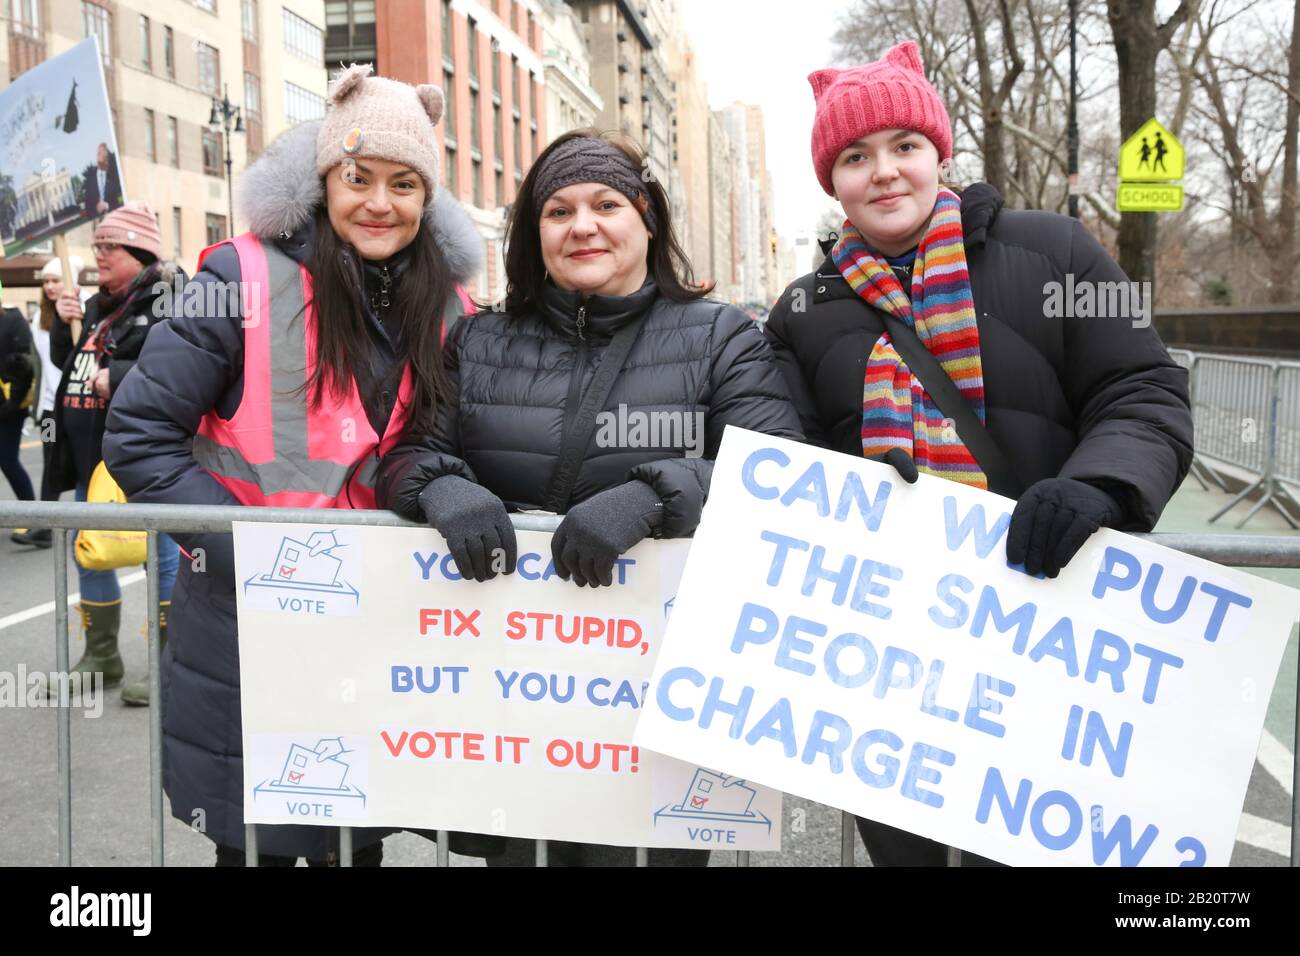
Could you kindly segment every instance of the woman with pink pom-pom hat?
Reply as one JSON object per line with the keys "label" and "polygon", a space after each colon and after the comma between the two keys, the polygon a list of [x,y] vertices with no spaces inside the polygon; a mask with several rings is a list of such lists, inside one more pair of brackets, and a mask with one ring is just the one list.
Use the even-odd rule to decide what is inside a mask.
{"label": "woman with pink pom-pom hat", "polygon": [[[1150,307],[1105,316],[1061,302],[1062,289],[1136,289],[1081,222],[1045,211],[1008,209],[994,188],[979,182],[960,191],[943,183],[954,148],[951,122],[940,96],[927,79],[916,42],[895,45],[879,60],[851,68],[818,70],[809,77],[816,105],[811,147],[814,171],[822,188],[839,202],[845,218],[841,232],[823,245],[826,258],[816,270],[790,284],[765,326],[810,443],[891,464],[908,483],[924,473],[1018,499],[1007,531],[1006,560],[1033,575],[1055,577],[1099,527],[1148,532],[1187,472],[1193,452],[1187,373],[1172,361],[1150,322]],[[859,828],[875,865],[944,865],[947,849],[936,842],[871,820],[859,819]]]}

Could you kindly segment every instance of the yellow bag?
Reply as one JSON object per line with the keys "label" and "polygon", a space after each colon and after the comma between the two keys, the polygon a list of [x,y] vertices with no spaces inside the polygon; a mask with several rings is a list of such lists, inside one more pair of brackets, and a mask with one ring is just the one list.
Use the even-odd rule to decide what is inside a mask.
{"label": "yellow bag", "polygon": [[[30,409],[35,398],[35,391],[36,383],[34,379],[23,401],[20,405],[20,409]],[[6,380],[0,379],[0,393],[5,401],[9,400],[12,388],[12,384]]]}
{"label": "yellow bag", "polygon": [[[89,531],[81,530],[77,533],[74,553],[77,563],[87,570],[111,570],[123,567],[144,565],[147,553],[147,533],[143,531]],[[87,492],[87,501],[93,503],[126,503],[126,497],[108,472],[105,463],[101,460],[91,477]]]}

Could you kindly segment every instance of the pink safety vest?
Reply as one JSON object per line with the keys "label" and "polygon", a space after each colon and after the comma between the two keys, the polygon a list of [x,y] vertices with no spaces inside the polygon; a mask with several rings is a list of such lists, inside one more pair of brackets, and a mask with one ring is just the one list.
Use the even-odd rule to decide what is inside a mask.
{"label": "pink safety vest", "polygon": [[[193,457],[243,504],[259,506],[375,509],[374,483],[380,459],[398,443],[407,419],[413,389],[409,362],[404,365],[396,403],[382,438],[374,433],[353,380],[341,402],[326,389],[319,408],[310,407],[310,390],[303,388],[315,369],[317,312],[309,304],[312,284],[310,274],[279,249],[247,232],[229,241],[238,254],[243,285],[244,380],[242,401],[228,422],[212,411],[203,417],[193,443]],[[221,243],[204,250],[199,259],[200,269],[207,255]],[[469,299],[458,286],[457,292],[462,305]]]}

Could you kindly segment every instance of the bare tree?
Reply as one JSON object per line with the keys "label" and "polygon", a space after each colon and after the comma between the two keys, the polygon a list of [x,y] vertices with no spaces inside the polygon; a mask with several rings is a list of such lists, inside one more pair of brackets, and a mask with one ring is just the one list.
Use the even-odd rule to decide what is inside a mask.
{"label": "bare tree", "polygon": [[[1282,301],[1296,296],[1300,256],[1297,228],[1297,135],[1300,125],[1300,35],[1291,10],[1300,0],[1183,0],[1168,21],[1157,23],[1154,0],[1080,0],[1078,31],[1081,52],[1079,84],[1081,178],[1086,217],[1132,278],[1151,280],[1159,271],[1162,303],[1194,304],[1206,297]],[[1066,0],[854,0],[833,39],[837,61],[849,65],[879,58],[893,44],[912,37],[919,43],[927,70],[953,120],[960,182],[982,176],[999,188],[1009,205],[1065,212],[1067,196],[1066,143],[1069,25]],[[1186,209],[1163,214],[1158,232],[1155,214],[1119,214],[1113,207],[1120,144],[1152,115],[1158,115],[1187,149]]]}
{"label": "bare tree", "polygon": [[[930,77],[951,113],[958,153],[969,152],[979,157],[983,178],[995,186],[1010,205],[1064,211],[1067,197],[1066,138],[1067,61],[1069,37],[1065,0],[963,0],[959,6],[955,0],[859,0],[848,11],[834,37],[837,59],[847,65],[877,58],[892,44],[908,37],[917,39]],[[1101,0],[1088,0],[1081,25],[1099,38],[1106,28],[1100,17]],[[1107,97],[1113,85],[1108,76],[1081,89],[1080,102],[1084,106]],[[1102,220],[1117,225],[1118,215],[1097,189],[1084,195]],[[972,25],[969,32],[951,29],[954,19],[964,18]],[[880,25],[880,29],[861,30],[864,21]],[[969,172],[962,162],[957,171]]]}
{"label": "bare tree", "polygon": [[1003,129],[1003,113],[1016,81],[1024,70],[1025,64],[1016,47],[1016,38],[1011,11],[1017,0],[997,0],[1002,46],[1008,65],[999,83],[994,82],[989,46],[985,36],[986,10],[977,9],[975,0],[964,0],[971,29],[978,75],[982,123],[981,152],[983,158],[985,180],[1003,194],[1007,192],[1007,161],[1004,150]]}
{"label": "bare tree", "polygon": [[[1266,0],[1212,0],[1194,16],[1184,45],[1193,55],[1183,56],[1171,49],[1180,68],[1194,83],[1186,112],[1185,143],[1189,150],[1189,203],[1198,198],[1202,214],[1186,237],[1198,247],[1187,260],[1190,268],[1199,268],[1201,288],[1224,303],[1293,302],[1297,293],[1296,201],[1297,128],[1300,124],[1300,36],[1296,27],[1295,0],[1287,0],[1286,6]],[[1191,164],[1192,149],[1199,153],[1202,161]]]}
{"label": "bare tree", "polygon": [[[1155,0],[1107,0],[1107,7],[1117,59],[1119,91],[1120,132],[1125,140],[1156,113],[1156,65],[1159,54],[1169,46],[1176,30],[1190,15],[1190,0],[1183,0],[1165,24],[1156,24]],[[1120,265],[1133,281],[1155,282],[1156,213],[1122,213],[1120,222],[1118,244]]]}

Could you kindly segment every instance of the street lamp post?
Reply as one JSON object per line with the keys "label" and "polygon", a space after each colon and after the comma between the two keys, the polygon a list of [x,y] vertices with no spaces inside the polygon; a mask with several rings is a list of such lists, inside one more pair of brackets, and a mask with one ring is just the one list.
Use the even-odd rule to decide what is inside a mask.
{"label": "street lamp post", "polygon": [[233,164],[231,148],[231,132],[244,133],[244,129],[240,107],[231,104],[228,95],[228,83],[223,88],[223,96],[220,101],[213,97],[209,125],[215,131],[219,129],[224,130],[225,159],[228,199],[228,237],[235,235],[233,204]]}

